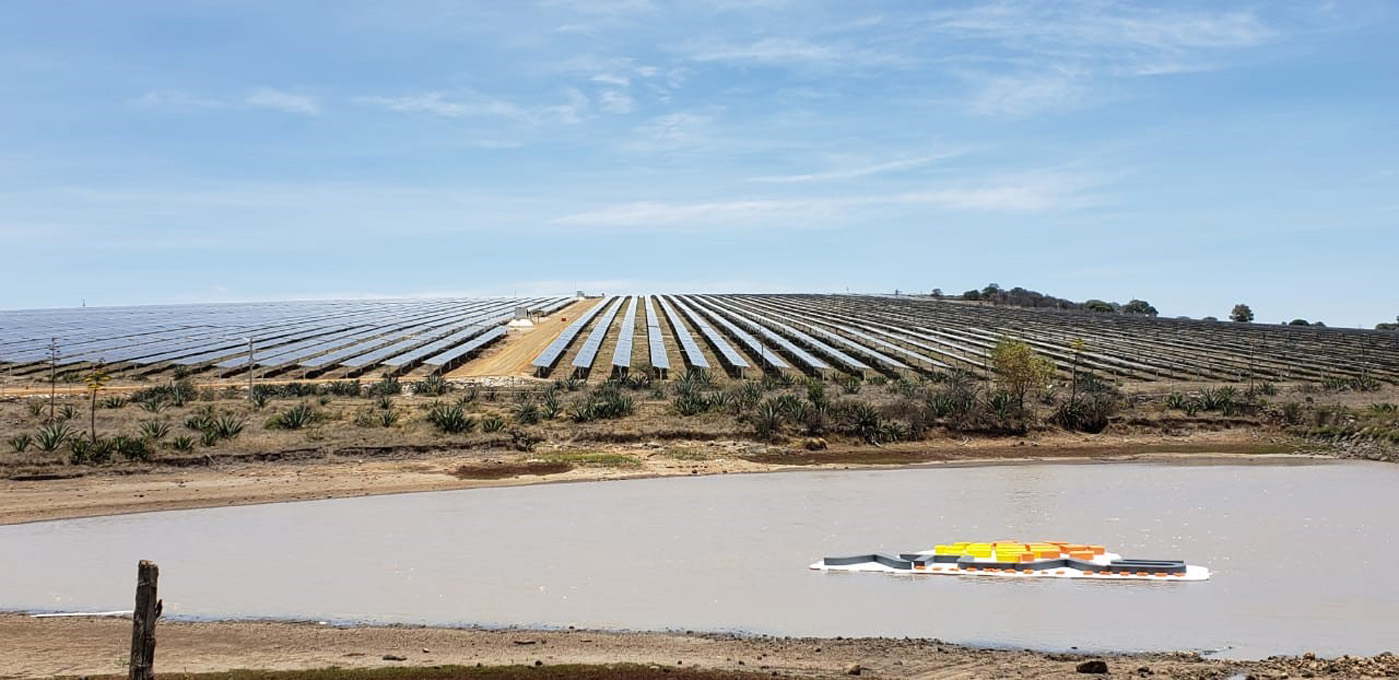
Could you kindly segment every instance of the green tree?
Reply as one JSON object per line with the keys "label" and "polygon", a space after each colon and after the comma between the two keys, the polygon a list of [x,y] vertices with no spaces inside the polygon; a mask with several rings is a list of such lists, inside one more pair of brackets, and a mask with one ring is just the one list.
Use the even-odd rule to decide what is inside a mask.
{"label": "green tree", "polygon": [[1097,299],[1090,299],[1083,304],[1084,309],[1090,312],[1099,313],[1112,313],[1116,311],[1112,305],[1105,301]]}
{"label": "green tree", "polygon": [[1311,324],[1305,319],[1298,318],[1291,321],[1286,325],[1299,326],[1310,326]]}
{"label": "green tree", "polygon": [[1133,299],[1123,307],[1122,312],[1129,314],[1133,314],[1150,316],[1154,317],[1158,315],[1158,310],[1146,301],[1138,299]]}
{"label": "green tree", "polygon": [[1376,330],[1399,330],[1399,316],[1396,316],[1396,320],[1395,323],[1381,323],[1376,325]]}
{"label": "green tree", "polygon": [[1054,374],[1054,366],[1052,362],[1038,355],[1029,344],[1024,341],[1002,338],[997,344],[992,353],[991,360],[997,383],[1008,392],[1016,397],[1019,412],[1023,416],[1026,395],[1032,391],[1047,387]]}
{"label": "green tree", "polygon": [[1234,306],[1230,314],[1230,319],[1235,322],[1242,323],[1248,323],[1254,321],[1254,314],[1250,307],[1246,304],[1241,303]]}
{"label": "green tree", "polygon": [[85,383],[90,393],[90,436],[93,443],[98,442],[95,428],[95,413],[98,393],[105,387],[110,378],[103,364],[99,363],[85,376]]}

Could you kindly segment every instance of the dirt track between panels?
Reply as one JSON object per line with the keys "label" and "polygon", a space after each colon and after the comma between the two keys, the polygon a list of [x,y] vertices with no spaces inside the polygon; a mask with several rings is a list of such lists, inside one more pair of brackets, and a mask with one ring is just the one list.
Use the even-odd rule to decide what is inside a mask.
{"label": "dirt track between panels", "polygon": [[541,321],[534,327],[525,331],[512,330],[504,342],[462,367],[449,373],[446,377],[450,379],[501,376],[522,377],[532,375],[531,362],[575,319],[596,304],[600,304],[601,299],[585,299],[574,303]]}

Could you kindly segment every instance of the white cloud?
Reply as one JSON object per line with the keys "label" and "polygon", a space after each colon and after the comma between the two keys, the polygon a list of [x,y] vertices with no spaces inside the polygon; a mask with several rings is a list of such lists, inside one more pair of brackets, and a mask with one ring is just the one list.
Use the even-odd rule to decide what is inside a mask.
{"label": "white cloud", "polygon": [[755,199],[697,203],[633,202],[561,217],[551,220],[551,224],[573,227],[612,227],[654,229],[727,227],[760,226],[798,226],[798,221],[810,226],[828,216],[839,206],[839,202],[815,199],[780,200],[776,199]]}
{"label": "white cloud", "polygon": [[610,85],[622,88],[627,88],[630,84],[630,78],[625,76],[612,73],[601,73],[591,77],[590,80],[594,82],[606,85]]}
{"label": "white cloud", "polygon": [[1059,68],[1039,72],[993,76],[970,76],[971,80],[980,84],[980,88],[972,97],[967,105],[970,112],[985,116],[1023,116],[1048,110],[1056,110],[1071,106],[1084,96],[1086,73],[1068,68]]}
{"label": "white cloud", "polygon": [[854,46],[849,44],[819,43],[802,38],[765,38],[755,42],[743,44],[723,43],[692,43],[683,49],[684,55],[695,62],[752,63],[771,65],[851,66],[888,65],[899,63],[904,60],[891,52]]}
{"label": "white cloud", "polygon": [[1038,172],[987,180],[978,185],[964,185],[882,195],[850,197],[762,198],[692,203],[641,201],[620,204],[554,218],[548,223],[565,227],[610,228],[656,230],[829,228],[837,226],[857,215],[892,206],[921,206],[961,211],[1031,213],[1078,209],[1096,204],[1100,200],[1083,192],[1093,183],[1083,176],[1057,172]]}
{"label": "white cloud", "polygon": [[860,166],[815,173],[788,175],[762,176],[752,178],[748,181],[768,183],[797,183],[834,180],[850,179],[924,166],[935,161],[958,156],[958,152],[941,154]]}
{"label": "white cloud", "polygon": [[549,122],[576,124],[583,120],[589,105],[586,95],[575,89],[568,89],[565,94],[565,101],[560,104],[526,107],[514,102],[469,91],[451,94],[439,91],[433,91],[396,97],[374,96],[357,97],[354,101],[360,104],[402,113],[430,115],[447,118],[502,118],[537,125]]}
{"label": "white cloud", "polygon": [[611,113],[623,114],[632,112],[636,108],[634,99],[626,93],[615,90],[606,90],[599,95],[598,104],[599,109],[606,112]]}
{"label": "white cloud", "polygon": [[668,150],[695,145],[706,139],[711,117],[687,112],[681,112],[656,117],[637,127],[636,131],[640,139],[629,144],[628,148],[645,151]]}
{"label": "white cloud", "polygon": [[132,105],[144,108],[176,112],[186,112],[220,108],[224,107],[223,102],[213,99],[198,96],[187,92],[176,90],[163,90],[159,91],[149,91],[127,102]]}
{"label": "white cloud", "polygon": [[314,97],[297,93],[269,88],[260,88],[247,96],[244,101],[245,105],[254,108],[268,109],[304,115],[318,115],[320,111],[319,101]]}

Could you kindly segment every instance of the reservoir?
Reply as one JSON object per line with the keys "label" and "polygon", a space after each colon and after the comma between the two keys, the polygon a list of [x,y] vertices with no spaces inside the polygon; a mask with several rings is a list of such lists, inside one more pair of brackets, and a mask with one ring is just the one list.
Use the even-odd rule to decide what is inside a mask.
{"label": "reservoir", "polygon": [[[0,610],[98,611],[131,608],[137,560],[158,562],[166,616],[196,618],[270,618],[346,622],[716,631],[802,636],[911,636],[968,644],[1060,650],[1194,650],[1242,659],[1310,651],[1328,655],[1393,652],[1399,635],[1399,541],[1399,466],[1370,462],[1273,458],[1258,460],[1009,465],[797,472],[540,485],[168,512],[0,526]],[[1001,539],[1054,540],[1100,544],[1127,557],[1177,559],[1211,568],[1212,580],[1202,582],[1138,582],[820,573],[806,566],[826,555],[924,550],[937,543]]]}

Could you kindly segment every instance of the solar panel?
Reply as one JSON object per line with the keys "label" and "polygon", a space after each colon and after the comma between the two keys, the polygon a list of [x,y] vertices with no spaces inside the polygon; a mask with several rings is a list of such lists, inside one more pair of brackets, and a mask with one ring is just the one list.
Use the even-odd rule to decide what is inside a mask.
{"label": "solar panel", "polygon": [[744,369],[750,366],[744,357],[728,343],[724,336],[712,327],[706,319],[692,310],[678,297],[673,297],[673,302],[676,308],[690,320],[715,350],[722,358],[727,365],[736,369]]}
{"label": "solar panel", "polygon": [[590,369],[611,325],[622,305],[622,298],[611,298],[617,302],[610,305],[590,332],[572,362],[572,366],[577,369]]}
{"label": "solar panel", "polygon": [[613,352],[612,365],[619,368],[629,368],[633,349],[636,317],[637,313],[638,298],[634,296],[629,301],[619,333],[618,340]]}
{"label": "solar panel", "polygon": [[589,309],[572,322],[554,341],[550,343],[532,363],[537,369],[548,370],[554,366],[567,348],[581,331],[594,317],[602,311],[611,300],[610,298]]}
{"label": "solar panel", "polygon": [[667,318],[671,325],[673,333],[681,347],[682,352],[688,364],[693,367],[708,369],[710,365],[707,359],[677,313],[671,306],[664,297],[657,297]]}
{"label": "solar panel", "polygon": [[653,302],[655,296],[646,296],[645,303],[649,357],[650,365],[657,369],[666,370],[670,369],[669,357],[666,353],[662,329]]}
{"label": "solar panel", "polygon": [[727,335],[744,346],[766,366],[779,369],[791,368],[789,364],[772,349],[732,322],[708,308],[703,303],[692,297],[687,297],[686,300],[694,302],[695,308],[726,331]]}

